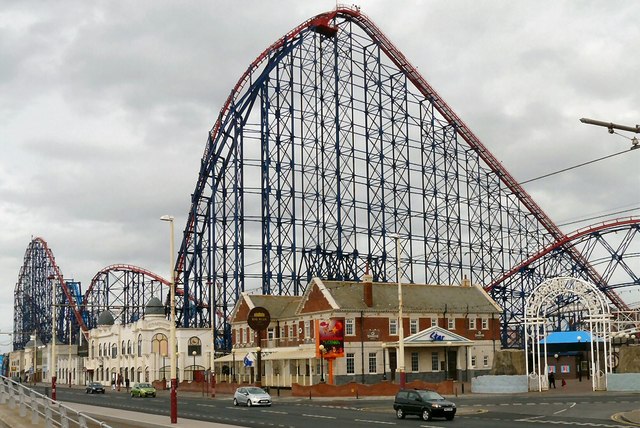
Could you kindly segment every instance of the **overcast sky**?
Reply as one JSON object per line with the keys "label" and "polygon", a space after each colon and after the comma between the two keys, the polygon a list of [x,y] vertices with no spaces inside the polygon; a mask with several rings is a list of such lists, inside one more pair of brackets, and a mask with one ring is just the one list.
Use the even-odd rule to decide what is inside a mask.
{"label": "overcast sky", "polygon": [[[115,263],[135,264],[166,276],[168,271],[168,226],[158,218],[167,213],[176,216],[176,246],[184,227],[206,139],[225,98],[249,63],[268,45],[311,16],[335,8],[333,1],[85,1],[0,1],[0,287],[4,297],[0,302],[0,332],[13,330],[13,294],[26,248],[34,236],[46,239],[64,276],[81,281],[85,291],[96,271]],[[518,181],[522,181],[630,148],[629,133],[610,135],[602,128],[581,124],[578,118],[585,117],[629,125],[640,123],[640,58],[638,54],[640,3],[633,1],[363,1],[358,5],[379,26]],[[640,150],[525,185],[526,189],[557,225],[625,210],[614,218],[640,214]],[[606,218],[561,227],[565,233]],[[7,351],[10,338],[0,335],[0,351]]]}

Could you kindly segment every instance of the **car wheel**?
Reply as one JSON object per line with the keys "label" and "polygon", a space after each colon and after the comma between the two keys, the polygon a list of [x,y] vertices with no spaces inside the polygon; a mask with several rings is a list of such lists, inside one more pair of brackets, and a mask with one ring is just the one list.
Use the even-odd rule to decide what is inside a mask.
{"label": "car wheel", "polygon": [[250,399],[248,399],[247,402],[247,406],[250,407],[252,406],[252,403]]}
{"label": "car wheel", "polygon": [[238,402],[236,398],[234,396],[233,402],[234,406],[238,406],[239,403]]}
{"label": "car wheel", "polygon": [[422,418],[424,421],[428,421],[431,420],[431,414],[429,410],[425,409],[424,409],[421,414]]}
{"label": "car wheel", "polygon": [[403,419],[405,418],[405,414],[402,408],[398,408],[396,411],[396,417],[399,419]]}
{"label": "car wheel", "polygon": [[454,415],[447,415],[446,418],[446,420],[450,420],[449,421],[454,419]]}
{"label": "car wheel", "polygon": [[85,391],[86,395],[89,391],[87,390]]}

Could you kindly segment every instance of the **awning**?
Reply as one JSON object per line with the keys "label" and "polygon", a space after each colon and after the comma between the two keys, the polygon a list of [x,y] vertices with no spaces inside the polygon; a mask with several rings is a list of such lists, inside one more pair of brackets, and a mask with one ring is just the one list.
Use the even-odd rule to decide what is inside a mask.
{"label": "awning", "polygon": [[290,349],[276,349],[265,351],[263,353],[262,360],[290,360],[305,359],[314,358],[316,354],[315,348],[302,348],[294,349],[288,348]]}
{"label": "awning", "polygon": [[[262,360],[284,360],[305,359],[314,358],[316,354],[315,348],[271,348],[262,350],[261,357]],[[235,361],[242,363],[244,358],[249,353],[253,353],[255,356],[255,348],[247,348],[249,349],[236,350],[235,357],[231,353],[218,358],[214,359],[214,363],[227,363]]]}
{"label": "awning", "polygon": [[[221,363],[232,362],[234,361],[234,357],[232,353],[214,359],[214,363]],[[242,358],[239,358],[237,355],[235,358],[236,361],[242,361]]]}

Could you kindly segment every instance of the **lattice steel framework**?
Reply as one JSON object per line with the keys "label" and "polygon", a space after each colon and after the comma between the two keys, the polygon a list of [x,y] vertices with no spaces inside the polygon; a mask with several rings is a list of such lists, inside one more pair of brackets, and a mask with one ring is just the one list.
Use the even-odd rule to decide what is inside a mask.
{"label": "lattice steel framework", "polygon": [[[517,265],[488,285],[486,289],[505,310],[501,331],[503,344],[517,346],[523,343],[521,326],[525,309],[522,295],[528,295],[541,283],[552,276],[568,276],[580,278],[589,278],[589,272],[584,265],[568,262],[566,255],[571,250],[582,255],[589,261],[590,267],[598,273],[599,282],[595,284],[613,303],[620,293],[635,293],[635,298],[640,298],[638,291],[640,280],[637,270],[640,262],[640,218],[627,218],[587,227],[570,234],[548,246]],[[548,330],[572,330],[589,329],[584,320],[585,313],[575,306],[576,299],[562,296],[554,302],[548,304],[556,309],[549,312],[554,324]]]}
{"label": "lattice steel framework", "polygon": [[[395,281],[394,234],[401,235],[400,276],[407,281],[449,284],[459,282],[465,274],[474,282],[486,284],[563,236],[561,232],[402,55],[367,17],[353,9],[339,9],[310,19],[281,38],[256,59],[236,84],[209,135],[176,267],[185,296],[209,308],[212,299],[217,311],[215,331],[223,336],[229,314],[241,291],[256,289],[265,294],[300,294],[310,277],[358,280],[368,263],[376,281]],[[193,312],[178,301],[180,321],[183,326],[207,326],[210,314]],[[564,253],[567,264],[586,264],[579,254]]]}
{"label": "lattice steel framework", "polygon": [[99,314],[108,309],[112,314],[116,323],[121,324],[126,324],[134,322],[142,318],[145,306],[153,296],[161,300],[166,299],[166,307],[168,307],[168,301],[169,281],[152,272],[136,266],[120,264],[105,267],[94,276],[89,287],[83,297],[81,305],[86,315],[86,323],[89,328],[96,327]]}
{"label": "lattice steel framework", "polygon": [[[19,273],[17,282],[14,292],[14,327],[13,345],[14,349],[23,349],[32,334],[36,334],[39,340],[46,344],[51,343],[52,333],[52,309],[57,310],[56,338],[63,343],[68,343],[70,334],[72,342],[77,343],[77,336],[81,330],[86,332],[87,328],[77,305],[75,295],[81,290],[80,283],[70,280],[64,280],[61,272],[56,263],[52,252],[44,239],[38,237],[31,241],[25,252],[24,261]],[[55,298],[52,298],[54,283],[55,285]]]}

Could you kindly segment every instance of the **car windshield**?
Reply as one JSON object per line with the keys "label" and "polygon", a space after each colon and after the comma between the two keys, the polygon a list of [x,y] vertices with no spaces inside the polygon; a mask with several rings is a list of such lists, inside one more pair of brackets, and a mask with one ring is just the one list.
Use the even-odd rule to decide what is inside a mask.
{"label": "car windshield", "polygon": [[93,387],[100,387],[103,386],[99,383],[91,383],[90,386]]}
{"label": "car windshield", "polygon": [[247,392],[251,394],[263,394],[266,392],[260,388],[256,387],[249,387],[251,388],[247,388]]}
{"label": "car windshield", "polygon": [[150,384],[146,383],[142,383],[137,387],[142,388],[151,388],[152,386]]}
{"label": "car windshield", "polygon": [[434,391],[418,391],[423,400],[443,400],[445,399],[441,395]]}

